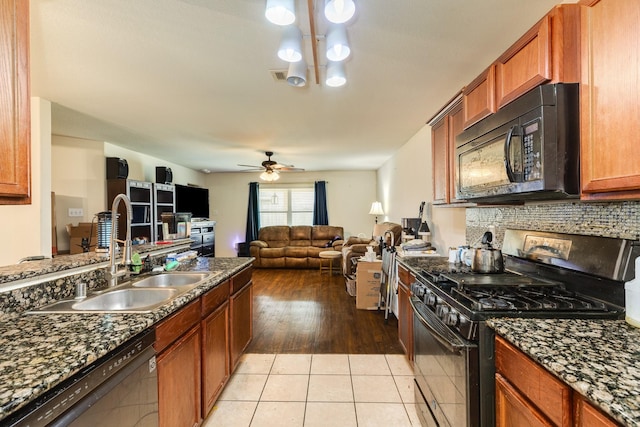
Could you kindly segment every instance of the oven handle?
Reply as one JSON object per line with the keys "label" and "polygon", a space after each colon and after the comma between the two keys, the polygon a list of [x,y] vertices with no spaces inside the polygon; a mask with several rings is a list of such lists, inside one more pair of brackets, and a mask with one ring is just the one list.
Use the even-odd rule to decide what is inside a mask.
{"label": "oven handle", "polygon": [[412,308],[414,314],[418,319],[431,333],[435,338],[451,352],[460,352],[468,347],[465,343],[461,341],[453,342],[456,337],[451,335],[450,339],[446,337],[441,333],[436,330],[426,318],[422,316],[420,312],[417,308],[413,298],[409,298],[409,301]]}

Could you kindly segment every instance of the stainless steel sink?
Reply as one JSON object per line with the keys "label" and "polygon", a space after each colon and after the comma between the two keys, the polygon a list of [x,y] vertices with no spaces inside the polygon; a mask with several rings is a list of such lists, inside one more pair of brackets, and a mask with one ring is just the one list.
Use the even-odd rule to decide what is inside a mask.
{"label": "stainless steel sink", "polygon": [[170,300],[178,294],[177,290],[171,288],[157,289],[139,289],[127,288],[108,292],[85,299],[72,305],[72,309],[78,311],[122,311],[152,309],[165,303]]}
{"label": "stainless steel sink", "polygon": [[112,288],[108,288],[85,298],[67,299],[27,312],[29,314],[66,313],[139,313],[150,312],[198,286],[215,275],[217,272],[169,272],[133,280]]}
{"label": "stainless steel sink", "polygon": [[131,286],[138,288],[156,288],[177,287],[181,287],[193,285],[202,281],[210,275],[210,273],[167,273],[154,276],[150,276],[134,282]]}

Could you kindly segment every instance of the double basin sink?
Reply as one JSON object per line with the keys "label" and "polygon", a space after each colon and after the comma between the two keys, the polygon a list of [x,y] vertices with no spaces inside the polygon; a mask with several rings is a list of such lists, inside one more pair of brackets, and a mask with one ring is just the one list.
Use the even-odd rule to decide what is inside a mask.
{"label": "double basin sink", "polygon": [[130,281],[83,298],[77,298],[64,300],[53,303],[30,312],[31,314],[60,313],[141,313],[150,312],[205,282],[216,274],[211,272],[204,273],[198,272],[167,272]]}

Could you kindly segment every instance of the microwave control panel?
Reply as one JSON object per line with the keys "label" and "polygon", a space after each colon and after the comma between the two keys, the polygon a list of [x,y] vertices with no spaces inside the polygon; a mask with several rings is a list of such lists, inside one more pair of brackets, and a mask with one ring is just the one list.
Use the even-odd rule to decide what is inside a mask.
{"label": "microwave control panel", "polygon": [[524,127],[524,135],[522,139],[523,149],[524,171],[524,181],[535,181],[542,178],[541,153],[541,133],[539,127],[539,121],[532,122]]}

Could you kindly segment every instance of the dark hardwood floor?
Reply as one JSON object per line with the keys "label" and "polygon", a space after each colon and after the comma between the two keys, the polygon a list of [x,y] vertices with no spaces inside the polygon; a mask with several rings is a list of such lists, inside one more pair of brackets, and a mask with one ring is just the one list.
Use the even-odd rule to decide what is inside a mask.
{"label": "dark hardwood floor", "polygon": [[329,276],[325,274],[321,276],[318,270],[254,269],[253,277],[254,287],[254,305],[253,340],[245,352],[252,353],[330,353],[393,354],[402,353],[402,349],[398,341],[398,325],[394,315],[390,313],[388,324],[384,319],[384,311],[368,310],[358,310],[355,306],[355,298],[346,293],[344,277],[337,275]]}

